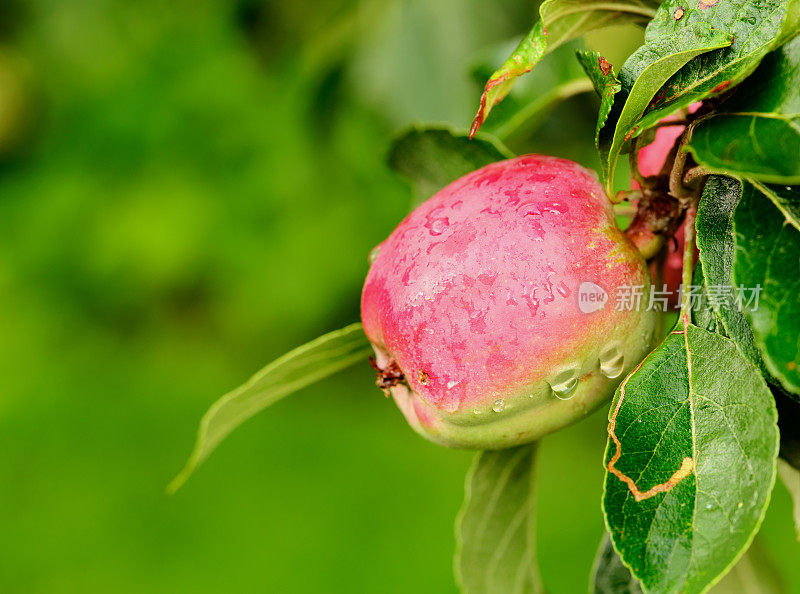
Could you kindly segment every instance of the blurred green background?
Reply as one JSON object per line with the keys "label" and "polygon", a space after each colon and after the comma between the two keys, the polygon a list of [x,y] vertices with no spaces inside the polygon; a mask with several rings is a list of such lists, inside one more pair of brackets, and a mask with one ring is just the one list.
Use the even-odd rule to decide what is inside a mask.
{"label": "blurred green background", "polygon": [[[408,209],[411,190],[383,166],[392,133],[412,121],[440,121],[466,128],[480,94],[470,68],[503,50],[533,22],[534,6],[518,0],[366,0],[222,1],[1,0],[0,9],[0,519],[0,592],[225,593],[250,592],[455,593],[451,575],[452,527],[471,454],[432,446],[408,429],[397,409],[376,390],[367,363],[291,397],[236,431],[175,497],[163,491],[190,451],[198,420],[211,402],[279,354],[324,332],[357,320],[359,295],[370,249],[387,235]],[[600,506],[604,420],[601,414],[544,441],[540,466],[540,552],[543,574],[552,592],[582,592],[603,527]],[[508,139],[516,151],[542,151],[593,163],[594,96],[582,95],[557,108],[536,128]],[[800,592],[800,545],[794,542],[787,493],[778,486],[762,538],[791,591]],[[639,33],[591,37],[613,59],[635,47]],[[540,94],[567,71],[555,57],[522,92]]]}

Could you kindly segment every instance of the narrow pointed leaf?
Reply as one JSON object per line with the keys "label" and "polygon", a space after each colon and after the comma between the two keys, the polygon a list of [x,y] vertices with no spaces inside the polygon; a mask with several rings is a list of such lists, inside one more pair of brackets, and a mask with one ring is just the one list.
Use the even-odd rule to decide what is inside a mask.
{"label": "narrow pointed leaf", "polygon": [[457,581],[463,594],[535,594],[543,591],[536,561],[534,467],[537,445],[533,443],[510,449],[479,452],[468,474],[465,486],[465,499],[456,524],[457,545],[454,566]]}
{"label": "narrow pointed leaf", "polygon": [[595,135],[595,144],[599,149],[599,141],[600,133],[608,118],[614,102],[614,98],[621,88],[621,84],[609,62],[596,51],[577,51],[577,57],[601,99]]}
{"label": "narrow pointed leaf", "polygon": [[775,478],[778,447],[777,416],[773,397],[760,374],[740,353],[731,340],[689,324],[686,318],[622,383],[614,399],[609,417],[609,441],[606,457],[607,471],[603,504],[606,520],[616,549],[648,593],[700,593],[720,579],[748,547],[763,518]]}
{"label": "narrow pointed leaf", "polygon": [[750,320],[755,338],[767,369],[785,389],[797,397],[800,393],[800,350],[797,345],[800,334],[800,223],[800,186],[765,185],[750,179],[743,184],[743,193],[734,213],[734,229],[736,236],[736,255],[733,270],[734,284],[750,290],[752,296],[757,297],[757,304],[745,310]]}
{"label": "narrow pointed leaf", "polygon": [[544,57],[547,47],[545,36],[544,25],[540,19],[522,40],[506,61],[488,80],[481,96],[479,109],[473,121],[470,131],[470,137],[474,136],[485,120],[494,105],[503,99],[508,93],[517,78],[528,72]]}
{"label": "narrow pointed leaf", "polygon": [[483,123],[493,107],[506,96],[517,78],[528,72],[548,53],[566,42],[579,37],[589,31],[615,24],[630,22],[645,23],[654,13],[654,7],[658,3],[633,0],[623,0],[619,2],[609,3],[592,0],[547,0],[540,5],[540,18],[506,61],[489,79],[481,96],[480,107],[472,125],[471,134],[475,133]]}
{"label": "narrow pointed leaf", "polygon": [[406,178],[412,183],[415,192],[414,205],[418,205],[454,180],[474,170],[494,162],[512,157],[512,153],[497,140],[485,134],[470,140],[466,134],[460,134],[448,128],[433,126],[415,126],[404,132],[395,139],[389,151],[387,159],[390,168]]}
{"label": "narrow pointed leaf", "polygon": [[217,400],[202,418],[195,447],[185,467],[169,486],[167,491],[174,492],[179,488],[225,437],[241,424],[262,410],[289,394],[327,377],[358,362],[366,361],[372,350],[360,324],[354,324],[324,335],[289,352],[265,367],[244,384]]}
{"label": "narrow pointed leaf", "polygon": [[698,122],[694,129],[689,147],[698,162],[710,169],[751,177],[766,182],[790,184],[800,184],[800,37],[766,56],[758,68],[716,112]]}
{"label": "narrow pointed leaf", "polygon": [[[547,60],[539,64],[529,76],[518,80],[503,101],[494,107],[490,118],[482,125],[481,130],[504,140],[527,137],[546,121],[548,115],[560,103],[578,94],[591,92],[593,87],[580,64],[575,59],[575,51],[583,47],[580,42],[573,40],[548,53]],[[476,83],[482,86],[490,78],[496,67],[500,63],[510,54],[513,48],[506,43],[500,47],[496,46],[480,52],[470,68],[471,76]]]}

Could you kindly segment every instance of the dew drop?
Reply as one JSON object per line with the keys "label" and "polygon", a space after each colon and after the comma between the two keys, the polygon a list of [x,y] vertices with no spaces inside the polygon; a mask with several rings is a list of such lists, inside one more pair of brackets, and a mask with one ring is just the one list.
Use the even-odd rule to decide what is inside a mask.
{"label": "dew drop", "polygon": [[501,412],[505,407],[505,403],[504,399],[499,399],[493,402],[492,409],[495,412]]}
{"label": "dew drop", "polygon": [[624,367],[624,356],[619,349],[617,345],[610,345],[603,350],[599,356],[600,370],[603,375],[610,379],[616,378],[621,374]]}
{"label": "dew drop", "polygon": [[565,400],[570,398],[578,383],[578,369],[569,369],[559,374],[554,380],[551,386],[552,391],[555,396],[560,399]]}
{"label": "dew drop", "polygon": [[448,217],[438,217],[430,220],[424,225],[429,231],[431,235],[436,236],[440,235],[446,231],[448,227],[450,222]]}
{"label": "dew drop", "polygon": [[459,401],[456,399],[451,399],[443,404],[443,409],[449,413],[456,413],[459,409]]}

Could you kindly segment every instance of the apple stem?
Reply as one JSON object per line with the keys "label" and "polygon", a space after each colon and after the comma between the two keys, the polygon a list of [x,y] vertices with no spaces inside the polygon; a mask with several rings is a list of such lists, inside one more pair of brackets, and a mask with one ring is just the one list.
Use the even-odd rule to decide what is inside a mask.
{"label": "apple stem", "polygon": [[[696,205],[705,178],[710,172],[704,168],[695,166],[686,171],[688,153],[685,149],[691,136],[694,123],[690,122],[673,147],[659,175],[643,178],[638,171],[638,157],[631,156],[631,169],[636,180],[641,188],[642,196],[638,204],[637,211],[630,225],[624,232],[627,236],[647,260],[654,258],[662,248],[666,240],[674,234],[684,216],[688,218],[690,210],[696,213]],[[690,261],[688,268],[690,282],[693,261]],[[692,247],[694,243],[694,231],[692,227]],[[634,148],[634,153],[638,153],[638,143]],[[693,228],[695,218],[693,213],[691,222]]]}
{"label": "apple stem", "polygon": [[662,178],[647,178],[657,183],[644,190],[637,206],[637,210],[631,223],[624,233],[639,251],[645,259],[649,260],[655,257],[663,247],[667,238],[672,235],[679,224],[682,213],[680,202],[669,194]]}

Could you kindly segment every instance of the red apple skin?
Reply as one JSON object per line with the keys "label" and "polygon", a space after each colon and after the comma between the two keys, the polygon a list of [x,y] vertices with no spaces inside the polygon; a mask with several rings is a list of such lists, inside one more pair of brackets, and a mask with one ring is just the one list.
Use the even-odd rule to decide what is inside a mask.
{"label": "red apple skin", "polygon": [[[570,161],[547,156],[529,155],[485,166],[453,182],[413,211],[379,247],[367,277],[362,296],[362,320],[380,368],[399,368],[406,380],[392,387],[390,392],[412,426],[424,436],[448,446],[484,449],[508,447],[533,440],[580,419],[609,398],[622,378],[643,358],[652,340],[655,315],[647,309],[650,281],[645,261],[617,227],[611,205],[593,173]],[[642,306],[632,312],[617,309],[616,294],[628,286],[642,287]],[[591,313],[581,283],[592,283],[606,292],[607,302]]]}

